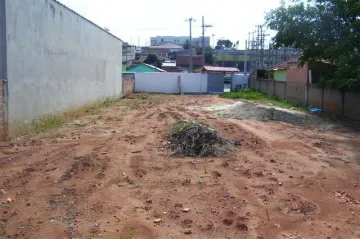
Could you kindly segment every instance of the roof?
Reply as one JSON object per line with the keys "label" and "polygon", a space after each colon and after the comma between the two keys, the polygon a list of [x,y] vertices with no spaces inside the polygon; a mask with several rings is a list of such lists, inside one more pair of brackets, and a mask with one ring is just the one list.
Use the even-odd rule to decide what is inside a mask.
{"label": "roof", "polygon": [[183,49],[183,46],[175,43],[167,42],[163,42],[156,45],[150,46],[149,45],[149,49],[170,49],[168,48],[175,49]]}
{"label": "roof", "polygon": [[142,64],[154,69],[160,72],[165,72],[165,70],[159,68],[149,64],[143,63]]}
{"label": "roof", "polygon": [[231,67],[222,67],[208,66],[204,66],[203,69],[203,71],[212,72],[239,72],[241,71],[237,68]]}
{"label": "roof", "polygon": [[163,62],[162,65],[162,67],[176,67],[176,62]]}

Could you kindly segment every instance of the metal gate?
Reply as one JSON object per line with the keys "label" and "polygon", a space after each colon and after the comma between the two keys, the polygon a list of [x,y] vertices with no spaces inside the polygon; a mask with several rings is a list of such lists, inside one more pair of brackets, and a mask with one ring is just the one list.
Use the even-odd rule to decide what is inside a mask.
{"label": "metal gate", "polygon": [[208,92],[211,93],[223,93],[224,91],[224,78],[225,74],[223,73],[208,73]]}

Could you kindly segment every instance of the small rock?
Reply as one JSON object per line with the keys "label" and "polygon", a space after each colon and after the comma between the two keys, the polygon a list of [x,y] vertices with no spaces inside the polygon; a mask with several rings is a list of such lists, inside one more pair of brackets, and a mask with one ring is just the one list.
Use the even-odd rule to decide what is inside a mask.
{"label": "small rock", "polygon": [[164,215],[168,214],[166,213],[168,212],[163,212]]}
{"label": "small rock", "polygon": [[162,219],[160,218],[155,219],[153,221],[154,223],[158,223],[162,222]]}
{"label": "small rock", "polygon": [[183,208],[182,211],[185,212],[189,212],[190,210],[190,208]]}
{"label": "small rock", "polygon": [[354,187],[357,187],[357,184],[355,182]]}
{"label": "small rock", "polygon": [[236,227],[238,230],[247,231],[248,230],[248,226],[246,224],[239,222],[237,222]]}
{"label": "small rock", "polygon": [[27,202],[26,206],[30,206],[32,204],[28,203]]}
{"label": "small rock", "polygon": [[231,219],[224,219],[223,222],[224,224],[229,226],[233,224],[233,220]]}
{"label": "small rock", "polygon": [[122,175],[125,176],[126,176],[125,172],[123,172]]}
{"label": "small rock", "polygon": [[192,234],[192,231],[188,229],[189,230],[185,230],[184,233],[185,235],[189,235]]}
{"label": "small rock", "polygon": [[283,183],[282,182],[278,182],[279,187],[280,186],[283,186]]}
{"label": "small rock", "polygon": [[213,171],[213,175],[217,177],[221,177],[223,175],[221,173],[217,171]]}
{"label": "small rock", "polygon": [[277,162],[273,159],[271,159],[270,161],[271,163],[275,163]]}
{"label": "small rock", "polygon": [[183,207],[183,204],[181,203],[175,203],[175,207]]}
{"label": "small rock", "polygon": [[148,199],[147,201],[146,199],[146,204],[152,204],[152,200]]}
{"label": "small rock", "polygon": [[0,191],[4,196],[6,193],[4,189],[0,189]]}
{"label": "small rock", "polygon": [[246,186],[243,188],[247,190],[249,188]]}
{"label": "small rock", "polygon": [[294,177],[290,175],[289,178],[293,178]]}

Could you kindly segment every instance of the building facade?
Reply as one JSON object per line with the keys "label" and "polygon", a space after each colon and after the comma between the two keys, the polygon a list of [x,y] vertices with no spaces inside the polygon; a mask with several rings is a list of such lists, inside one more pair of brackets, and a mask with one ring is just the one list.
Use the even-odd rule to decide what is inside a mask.
{"label": "building facade", "polygon": [[[157,36],[155,37],[151,37],[150,42],[151,42],[151,46],[153,46],[163,42],[170,42],[182,45],[185,44],[186,41],[189,40],[189,36]],[[202,47],[202,36],[196,38],[192,38],[192,42],[194,47]],[[210,46],[210,37],[206,36],[204,37],[205,45],[206,46]]]}

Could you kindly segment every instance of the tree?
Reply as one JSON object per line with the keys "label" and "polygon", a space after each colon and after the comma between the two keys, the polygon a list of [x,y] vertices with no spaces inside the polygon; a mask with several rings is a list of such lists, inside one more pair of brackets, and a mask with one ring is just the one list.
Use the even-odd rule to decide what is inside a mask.
{"label": "tree", "polygon": [[189,40],[186,40],[184,44],[183,43],[183,48],[187,50],[188,49],[190,49],[190,44]]}
{"label": "tree", "polygon": [[212,50],[211,46],[207,46],[206,48],[205,46],[205,64],[209,65],[213,65],[214,63],[213,52],[213,48]]}
{"label": "tree", "polygon": [[162,64],[162,62],[158,59],[157,55],[153,54],[149,54],[145,60],[144,59],[144,63],[152,65],[156,67],[161,68]]}
{"label": "tree", "polygon": [[329,62],[335,66],[334,72],[329,79],[325,80],[327,84],[332,86],[341,90],[354,89],[360,89],[360,24],[359,20],[360,16],[360,1],[356,0],[309,0],[305,3],[299,0],[293,0],[292,4],[288,6],[283,1],[280,7],[269,12],[266,17],[266,21],[269,28],[277,31],[274,41],[276,47],[283,47],[291,46],[301,50],[303,52],[299,59],[302,66],[306,62],[314,62],[325,61]]}
{"label": "tree", "polygon": [[229,40],[218,40],[217,44],[215,48],[215,49],[219,50],[230,49],[233,47],[233,43]]}

